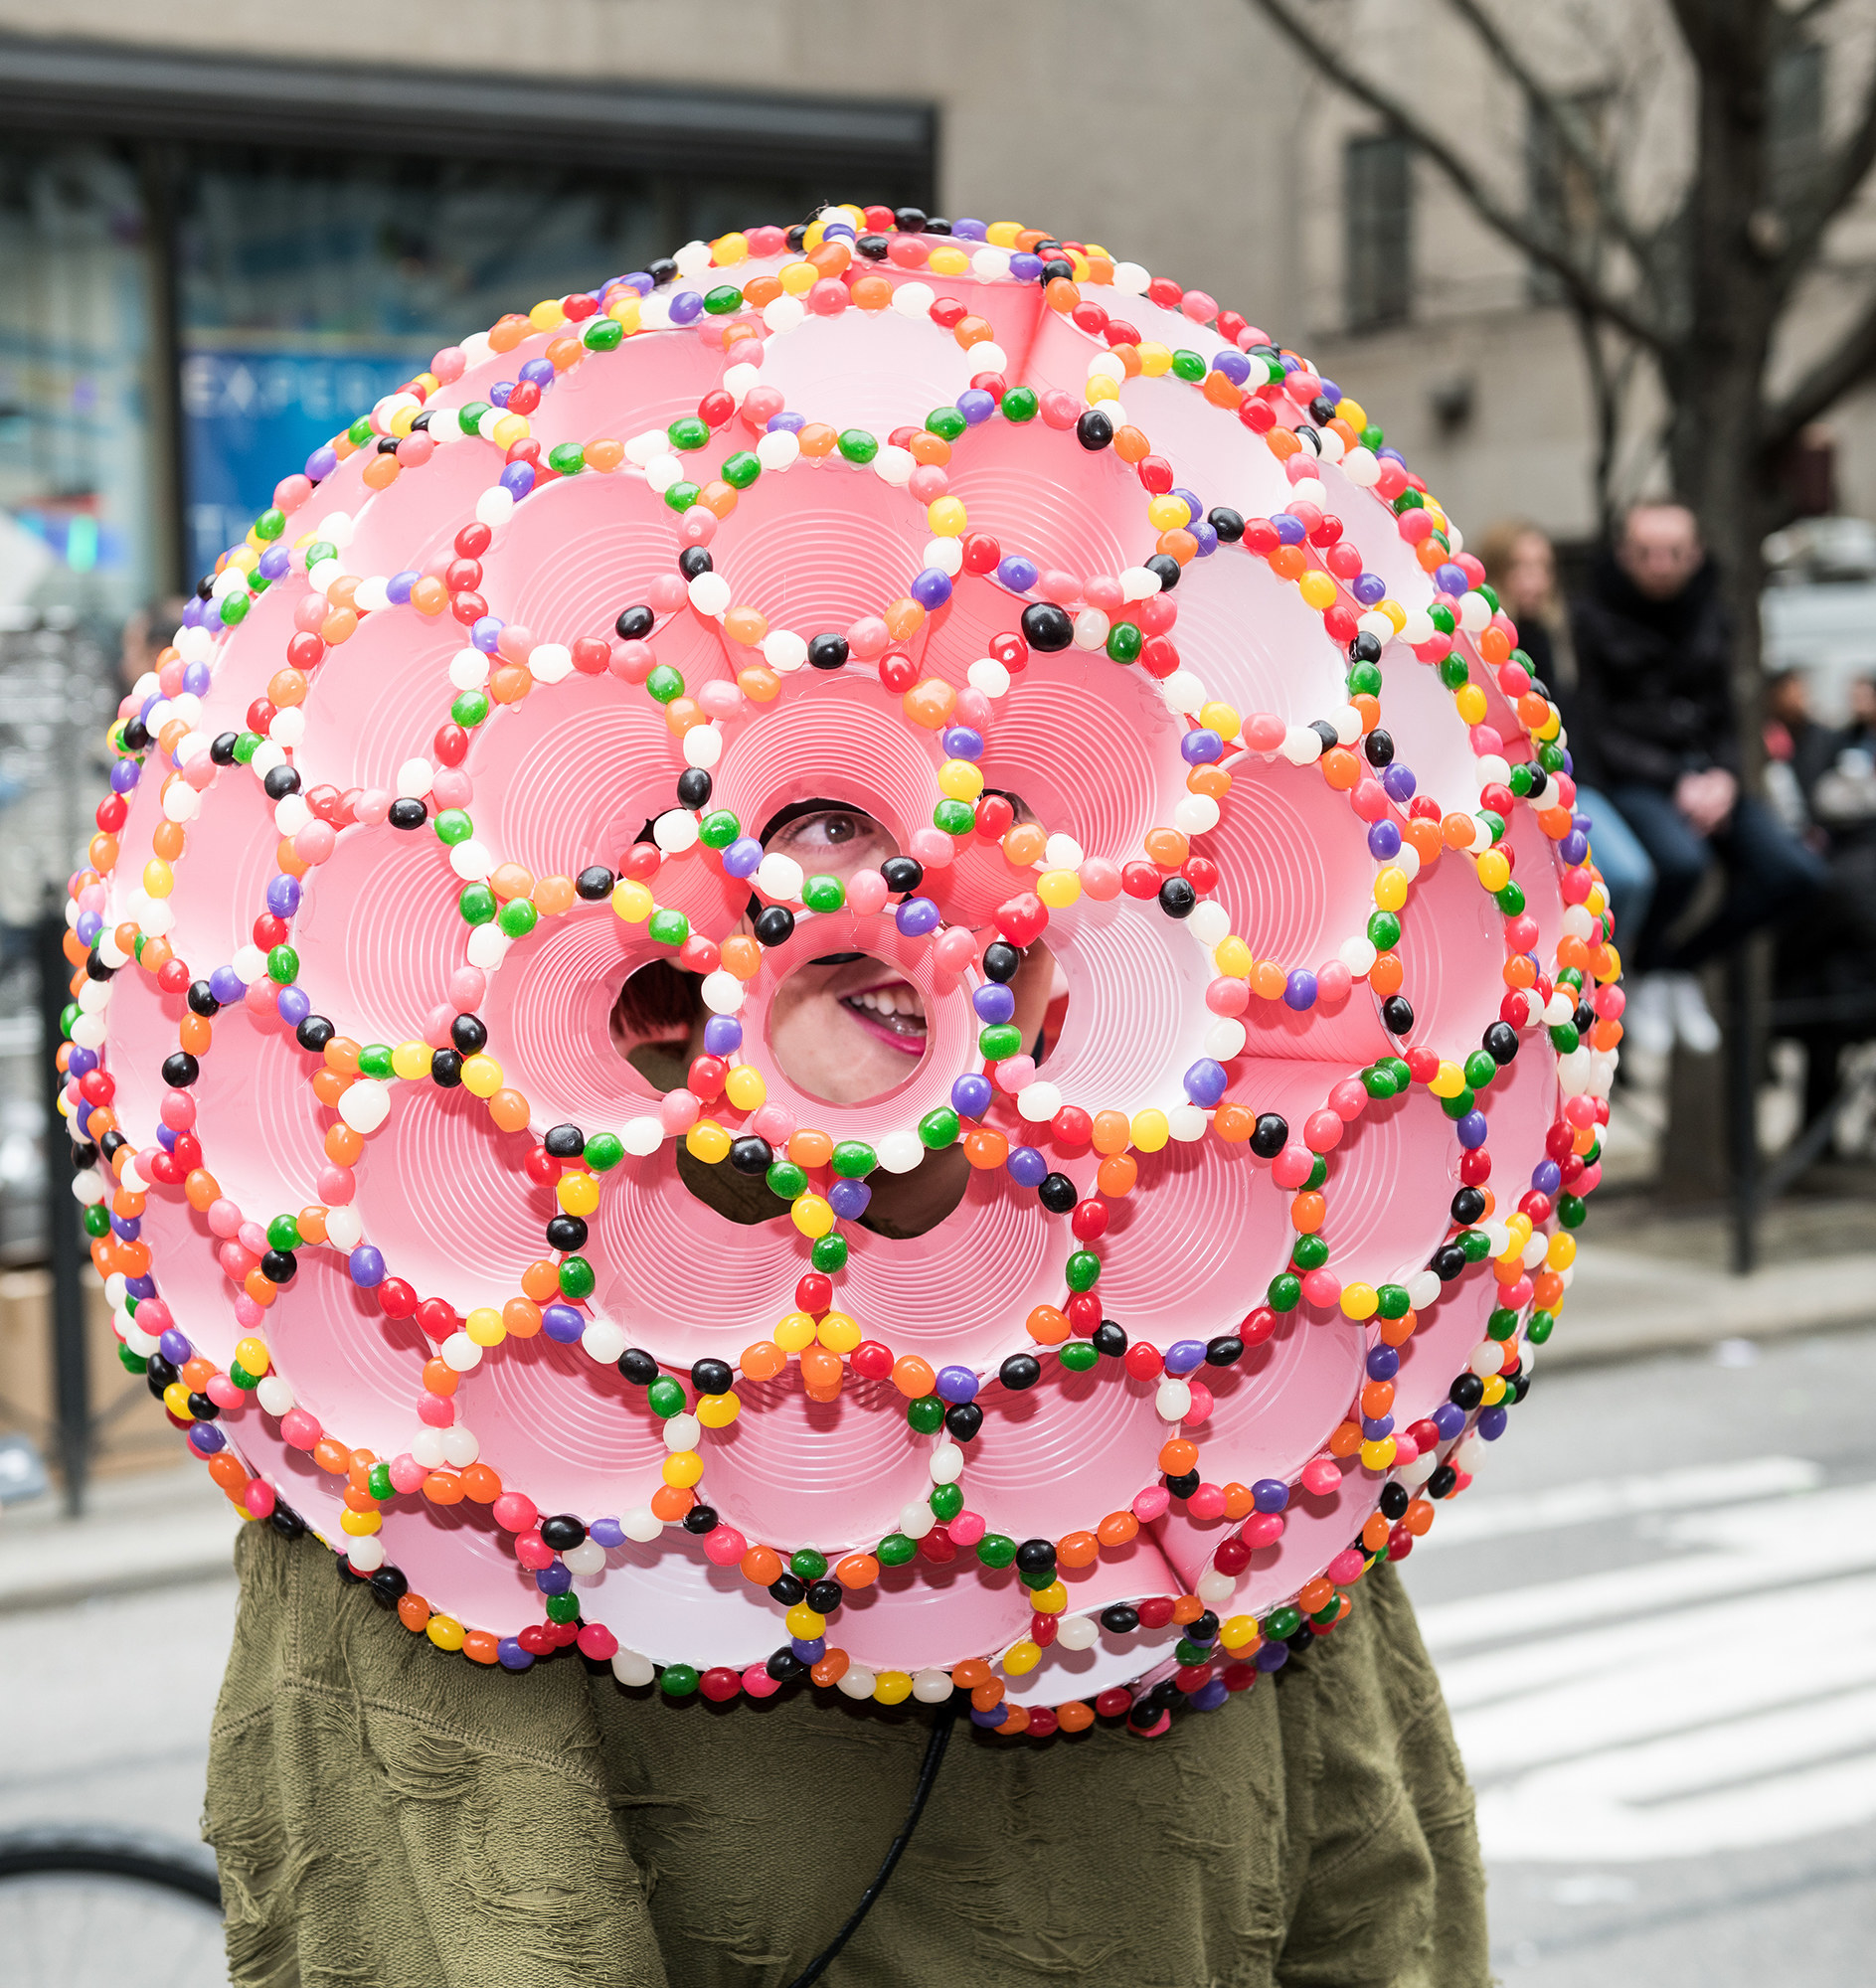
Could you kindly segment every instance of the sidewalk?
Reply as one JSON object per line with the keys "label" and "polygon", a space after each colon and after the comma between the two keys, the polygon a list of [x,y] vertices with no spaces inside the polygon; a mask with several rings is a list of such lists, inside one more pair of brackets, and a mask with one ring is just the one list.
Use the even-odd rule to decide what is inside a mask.
{"label": "sidewalk", "polygon": [[[1746,1279],[1730,1275],[1728,1226],[1720,1213],[1664,1214],[1639,1194],[1593,1199],[1577,1275],[1555,1336],[1538,1357],[1538,1373],[1609,1364],[1674,1351],[1850,1327],[1876,1320],[1876,1178],[1846,1167],[1810,1193],[1774,1207],[1760,1227],[1763,1267]],[[67,1523],[55,1495],[0,1511],[0,1612],[64,1605],[87,1597],[229,1577],[232,1543],[241,1521],[202,1468],[183,1459],[172,1467],[107,1478],[92,1487],[84,1519]]]}
{"label": "sidewalk", "polygon": [[90,1487],[83,1519],[67,1521],[58,1494],[9,1506],[0,1515],[0,1613],[73,1604],[94,1595],[117,1594],[232,1576],[233,1540],[242,1521],[203,1467],[185,1458],[173,1466],[108,1478]]}
{"label": "sidewalk", "polygon": [[1844,1167],[1819,1180],[1817,1191],[1781,1202],[1766,1213],[1759,1226],[1760,1268],[1745,1278],[1730,1273],[1731,1229],[1720,1211],[1670,1214],[1640,1195],[1592,1198],[1574,1282],[1554,1338],[1539,1356],[1538,1371],[1603,1364],[1738,1339],[1766,1339],[1876,1322],[1876,1182],[1866,1170]]}

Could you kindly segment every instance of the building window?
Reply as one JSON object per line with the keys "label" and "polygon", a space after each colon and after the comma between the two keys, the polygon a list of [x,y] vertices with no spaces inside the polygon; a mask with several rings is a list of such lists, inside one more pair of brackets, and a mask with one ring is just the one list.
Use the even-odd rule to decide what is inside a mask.
{"label": "building window", "polygon": [[[1567,149],[1551,117],[1532,116],[1527,135],[1528,207],[1533,227],[1564,246],[1583,265],[1594,266],[1598,247],[1599,211],[1594,183],[1580,161]],[[1604,91],[1590,91],[1569,98],[1569,105],[1587,131],[1598,156],[1602,156],[1604,126],[1609,100]],[[1542,305],[1563,303],[1569,294],[1561,277],[1545,264],[1533,263],[1528,277],[1531,302]]]}
{"label": "building window", "polygon": [[1770,65],[1767,101],[1767,194],[1776,208],[1789,209],[1806,196],[1821,155],[1824,50],[1817,42],[1791,41],[1778,51]]}
{"label": "building window", "polygon": [[1347,322],[1351,330],[1367,330],[1401,322],[1410,316],[1412,287],[1412,191],[1410,150],[1404,137],[1388,134],[1349,139],[1345,152],[1345,293]]}

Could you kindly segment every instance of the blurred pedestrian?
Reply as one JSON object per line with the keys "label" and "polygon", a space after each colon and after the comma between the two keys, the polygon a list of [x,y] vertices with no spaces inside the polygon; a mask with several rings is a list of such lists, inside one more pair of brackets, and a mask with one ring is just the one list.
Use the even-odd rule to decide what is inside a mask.
{"label": "blurred pedestrian", "polygon": [[[1558,589],[1555,552],[1550,538],[1538,527],[1525,521],[1503,520],[1488,528],[1476,550],[1503,608],[1517,625],[1519,642],[1534,666],[1534,673],[1558,699],[1565,713],[1573,754],[1578,743],[1572,713],[1578,675],[1570,629]],[[1654,890],[1655,872],[1647,853],[1609,798],[1583,775],[1581,755],[1577,755],[1577,810],[1591,816],[1592,853],[1609,893],[1618,947],[1631,946],[1646,917]]]}
{"label": "blurred pedestrian", "polygon": [[134,609],[124,622],[120,637],[120,678],[123,690],[130,690],[143,675],[156,669],[158,656],[173,642],[186,604],[180,596],[151,600]]}
{"label": "blurred pedestrian", "polygon": [[[1717,1049],[1720,1035],[1696,977],[1700,967],[1740,938],[1801,909],[1825,883],[1822,861],[1787,831],[1767,805],[1741,789],[1739,741],[1730,685],[1732,635],[1714,569],[1691,511],[1675,501],[1647,501],[1628,511],[1613,548],[1598,557],[1588,590],[1573,605],[1573,631],[1580,677],[1570,746],[1584,777],[1607,792],[1647,852],[1657,873],[1654,902],[1626,958],[1638,974],[1624,1018],[1636,1047],[1664,1055],[1676,1038],[1698,1055]],[[1725,892],[1717,911],[1690,933],[1678,929],[1711,864],[1724,868]]]}
{"label": "blurred pedestrian", "polygon": [[1767,677],[1765,735],[1767,799],[1788,831],[1823,855],[1826,839],[1815,823],[1810,800],[1818,780],[1827,771],[1838,749],[1841,734],[1815,720],[1810,707],[1810,682],[1805,672],[1786,667]]}

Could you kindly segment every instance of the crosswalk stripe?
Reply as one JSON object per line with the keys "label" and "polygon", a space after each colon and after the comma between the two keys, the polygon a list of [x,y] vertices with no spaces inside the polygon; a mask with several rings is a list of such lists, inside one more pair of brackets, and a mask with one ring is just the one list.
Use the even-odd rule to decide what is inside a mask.
{"label": "crosswalk stripe", "polygon": [[[1704,1511],[1668,1521],[1661,1531],[1661,1555],[1638,1567],[1509,1589],[1429,1606],[1419,1613],[1422,1635],[1433,1654],[1513,1640],[1603,1619],[1620,1619],[1729,1594],[1749,1594],[1876,1567],[1876,1485],[1862,1484],[1722,1512]],[[1695,1550],[1680,1558],[1670,1557],[1676,1547]]]}
{"label": "crosswalk stripe", "polygon": [[1703,1466],[1649,1475],[1589,1481],[1541,1492],[1458,1499],[1441,1511],[1436,1525],[1416,1546],[1416,1556],[1494,1539],[1649,1513],[1730,1504],[1815,1490],[1822,1483],[1822,1469],[1809,1459],[1773,1455],[1724,1466]]}

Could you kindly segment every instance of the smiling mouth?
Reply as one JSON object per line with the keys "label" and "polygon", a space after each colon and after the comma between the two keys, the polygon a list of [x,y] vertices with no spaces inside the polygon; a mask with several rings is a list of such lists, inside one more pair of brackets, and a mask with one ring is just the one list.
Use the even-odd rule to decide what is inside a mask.
{"label": "smiling mouth", "polygon": [[927,1046],[927,1019],[923,999],[917,989],[902,979],[893,979],[842,997],[839,1004],[865,1029],[903,1054],[922,1056]]}

